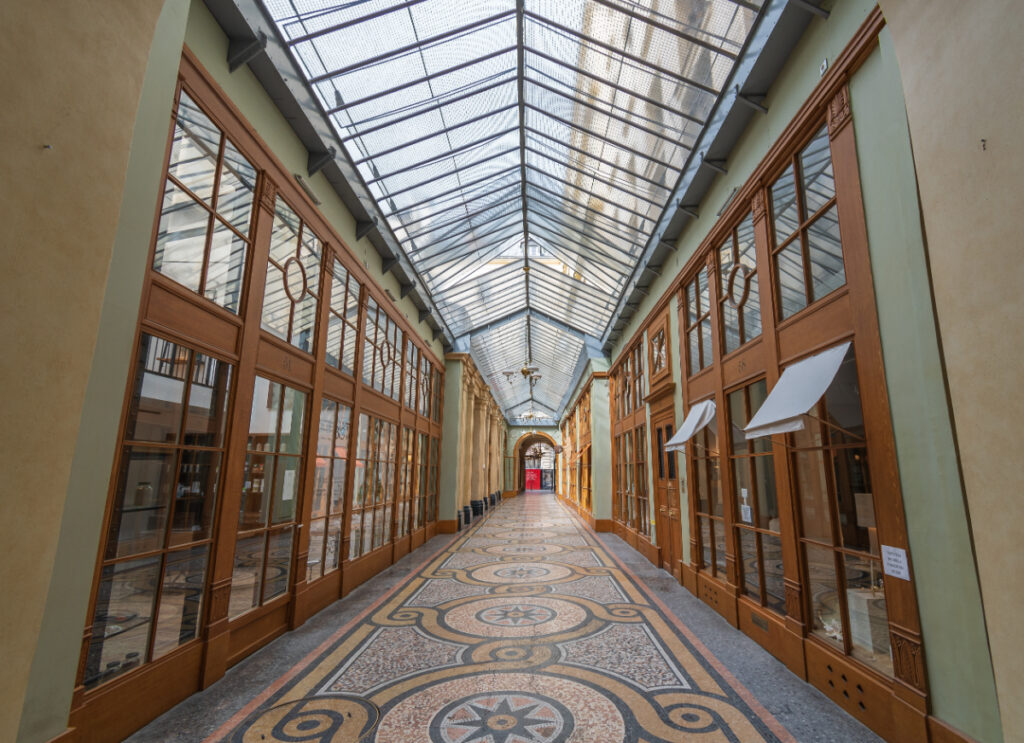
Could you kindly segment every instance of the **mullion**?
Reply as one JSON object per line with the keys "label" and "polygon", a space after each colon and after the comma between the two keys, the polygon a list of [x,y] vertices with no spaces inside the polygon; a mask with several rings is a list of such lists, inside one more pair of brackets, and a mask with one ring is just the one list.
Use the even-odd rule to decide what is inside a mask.
{"label": "mullion", "polygon": [[569,169],[579,173],[585,177],[589,178],[596,182],[621,192],[632,198],[644,201],[657,208],[663,208],[664,204],[656,201],[640,193],[599,176],[595,173],[584,169],[569,162],[562,161],[546,153],[528,146],[526,146],[526,150],[536,155],[552,162],[556,164],[560,167]]}
{"label": "mullion", "polygon": [[[587,158],[609,166],[626,175],[667,191],[672,191],[669,187],[660,182],[630,170],[622,166],[588,151],[557,139],[542,131],[525,125],[524,130],[529,133],[543,138],[557,145],[573,151]],[[552,145],[543,145],[549,147]]]}
{"label": "mullion", "polygon": [[478,20],[470,24],[447,30],[441,33],[385,52],[364,60],[359,61],[320,75],[309,78],[308,82],[312,86],[322,82],[343,76],[351,72],[377,65],[382,62],[424,49],[429,48],[438,43],[454,37],[458,37],[488,26],[499,23],[515,14],[515,10],[510,10]]}
{"label": "mullion", "polygon": [[[337,114],[344,110],[352,108],[421,84],[427,84],[433,80],[503,55],[516,51],[516,47],[512,46],[475,58],[413,80],[405,82],[379,92],[325,110],[328,115]],[[506,74],[511,70],[507,70],[500,74]],[[339,124],[346,127],[347,125]],[[312,85],[314,81],[310,81]]]}
{"label": "mullion", "polygon": [[[582,68],[578,67],[532,47],[528,47],[527,51],[531,54],[569,70],[579,75],[589,78],[618,92],[644,102],[702,126],[707,122],[670,106],[665,102],[631,90]],[[540,71],[540,67],[530,67]]]}
{"label": "mullion", "polygon": [[518,181],[511,181],[506,184],[490,190],[485,190],[481,193],[465,200],[455,202],[451,205],[418,217],[415,219],[400,223],[402,228],[408,232],[409,228],[422,222],[468,206],[472,202],[501,193],[501,192],[514,187],[518,189],[519,185]]}
{"label": "mullion", "polygon": [[[376,184],[401,174],[441,162],[450,158],[454,161],[454,156],[461,153],[470,151],[499,139],[517,130],[517,126],[449,150],[445,152],[400,168],[368,181],[367,185]],[[399,191],[385,190],[387,196],[393,196],[433,182],[441,178],[467,170],[518,150],[518,146],[498,153],[489,155],[480,160],[471,163],[456,167],[451,171],[439,176],[433,176],[412,186],[405,187]]]}
{"label": "mullion", "polygon": [[564,36],[571,36],[591,46],[604,50],[612,55],[616,55],[639,66],[655,72],[664,77],[670,78],[676,81],[715,96],[719,94],[719,90],[686,77],[674,71],[656,64],[618,48],[612,44],[594,38],[576,30],[529,11],[525,11],[525,16],[541,25],[559,32]]}
{"label": "mullion", "polygon": [[[639,130],[653,137],[664,141],[675,146],[686,148],[679,140],[665,135],[663,131],[650,129],[612,110],[607,110],[595,104],[585,100],[581,100],[570,94],[531,77],[527,77],[525,81],[571,102],[576,106],[587,108],[625,125]],[[602,99],[594,98],[614,109],[615,103],[610,104]],[[672,129],[679,137],[683,137],[685,131]],[[634,112],[629,113],[648,122],[650,120]],[[666,124],[665,129],[670,129]]]}
{"label": "mullion", "polygon": [[[469,183],[460,185],[446,191],[431,196],[418,202],[405,206],[386,215],[387,219],[409,211],[419,206],[440,200],[444,197],[470,188],[483,182],[496,180],[500,177],[514,171],[519,171],[521,165],[517,164],[496,173],[486,175]],[[391,194],[387,198],[391,198]]]}
{"label": "mullion", "polygon": [[[448,99],[441,100],[438,96],[427,101],[437,101],[424,108],[417,109],[393,119],[362,129],[358,128],[363,124],[374,119],[368,119],[358,122],[347,123],[346,127],[355,129],[355,132],[342,138],[342,143],[347,142],[390,127],[395,125],[438,110],[515,81],[514,76],[469,91]],[[513,70],[506,70],[498,75],[506,75]]]}
{"label": "mullion", "polygon": [[569,128],[580,132],[588,136],[614,146],[618,148],[645,160],[655,163],[678,173],[679,168],[653,157],[649,154],[641,151],[596,132],[570,120],[565,119],[526,101],[523,106],[541,115],[551,119]]}

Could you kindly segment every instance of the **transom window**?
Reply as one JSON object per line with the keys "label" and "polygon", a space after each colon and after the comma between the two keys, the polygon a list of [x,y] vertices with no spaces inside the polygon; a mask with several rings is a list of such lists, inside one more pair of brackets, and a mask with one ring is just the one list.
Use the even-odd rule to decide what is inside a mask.
{"label": "transom window", "polygon": [[363,367],[363,382],[383,394],[395,400],[399,399],[401,379],[401,356],[403,333],[385,311],[372,297],[368,297],[366,310]]}
{"label": "transom window", "polygon": [[333,258],[332,264],[331,291],[328,320],[326,358],[328,364],[350,375],[354,375],[360,293],[360,284],[344,267],[337,258]]}
{"label": "transom window", "polygon": [[730,353],[761,334],[760,300],[758,294],[753,218],[749,214],[732,232],[719,249],[719,272],[721,317],[724,353]]}
{"label": "transom window", "polygon": [[319,302],[321,261],[323,247],[321,241],[287,204],[278,197],[276,201],[262,313],[262,328],[307,353],[313,353]]}
{"label": "transom window", "polygon": [[827,126],[822,126],[810,142],[793,157],[789,165],[771,188],[772,217],[774,232],[773,264],[780,318],[786,318],[845,284],[846,280],[840,236],[835,184]]}
{"label": "transom window", "polygon": [[703,266],[685,288],[686,322],[685,331],[688,349],[689,374],[692,375],[712,364],[713,360],[710,313],[711,293],[707,268]]}
{"label": "transom window", "polygon": [[257,171],[190,97],[182,90],[179,98],[153,262],[153,269],[232,312],[239,312],[243,279],[250,246],[250,226]]}

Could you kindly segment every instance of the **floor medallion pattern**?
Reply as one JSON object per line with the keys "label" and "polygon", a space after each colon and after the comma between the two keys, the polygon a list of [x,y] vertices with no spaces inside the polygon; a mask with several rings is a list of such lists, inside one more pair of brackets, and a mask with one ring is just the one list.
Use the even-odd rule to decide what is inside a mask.
{"label": "floor medallion pattern", "polygon": [[637,743],[792,741],[792,737],[676,620],[668,614],[597,541],[592,533],[550,495],[527,495],[508,500],[393,591],[371,611],[307,659],[296,672],[279,681],[209,740],[323,743]]}

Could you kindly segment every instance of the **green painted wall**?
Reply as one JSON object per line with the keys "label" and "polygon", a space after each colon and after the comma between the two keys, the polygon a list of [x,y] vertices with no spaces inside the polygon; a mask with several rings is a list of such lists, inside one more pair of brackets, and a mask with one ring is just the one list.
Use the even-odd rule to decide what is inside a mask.
{"label": "green painted wall", "polygon": [[445,366],[443,420],[444,424],[441,447],[439,507],[438,520],[447,520],[454,519],[459,486],[458,477],[459,473],[458,460],[460,437],[459,424],[462,412],[462,389],[463,363],[457,359],[446,359]]}
{"label": "green painted wall", "polygon": [[903,497],[925,646],[928,676],[934,715],[983,742],[1002,740],[993,673],[949,413],[935,323],[902,87],[890,33],[885,29],[880,36],[880,45],[850,82],[850,88],[877,305]]}
{"label": "green painted wall", "polygon": [[30,673],[17,740],[21,743],[42,743],[63,732],[66,728],[87,610],[122,407],[156,207],[161,190],[161,175],[188,7],[186,2],[165,2],[158,20],[134,126],[118,227],[114,243],[95,350],[90,371],[60,529],[58,545],[39,638]]}

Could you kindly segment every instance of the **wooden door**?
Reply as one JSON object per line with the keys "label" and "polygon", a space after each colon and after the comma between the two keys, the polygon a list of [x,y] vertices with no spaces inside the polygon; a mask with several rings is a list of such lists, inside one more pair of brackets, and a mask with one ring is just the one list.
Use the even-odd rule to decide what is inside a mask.
{"label": "wooden door", "polygon": [[664,447],[675,433],[673,411],[669,410],[653,416],[650,430],[652,438],[652,450],[655,456],[654,475],[656,506],[656,531],[658,544],[661,548],[662,567],[681,581],[682,577],[680,564],[682,539],[681,528],[677,464],[677,456],[672,452],[666,452]]}

